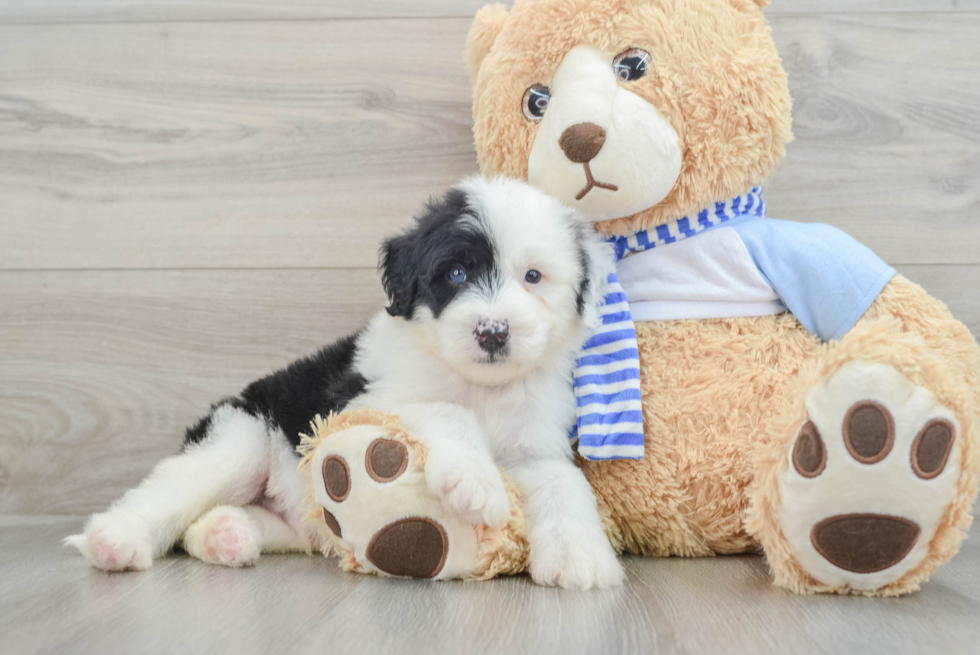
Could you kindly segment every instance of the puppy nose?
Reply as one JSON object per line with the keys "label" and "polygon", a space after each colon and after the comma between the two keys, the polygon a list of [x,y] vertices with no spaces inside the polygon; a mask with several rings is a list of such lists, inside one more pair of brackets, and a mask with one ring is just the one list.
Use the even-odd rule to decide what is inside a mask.
{"label": "puppy nose", "polygon": [[606,131],[600,126],[590,122],[583,122],[571,126],[564,130],[559,139],[559,144],[569,160],[575,163],[586,163],[595,158],[603,146],[606,138]]}
{"label": "puppy nose", "polygon": [[476,338],[481,349],[491,354],[495,354],[505,347],[509,338],[509,324],[505,321],[494,321],[490,322],[481,322],[478,326],[476,332]]}

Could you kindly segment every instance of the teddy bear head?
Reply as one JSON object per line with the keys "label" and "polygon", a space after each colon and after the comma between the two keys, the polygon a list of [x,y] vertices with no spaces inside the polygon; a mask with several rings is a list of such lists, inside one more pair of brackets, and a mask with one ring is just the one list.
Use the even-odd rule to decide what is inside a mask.
{"label": "teddy bear head", "polygon": [[608,234],[622,234],[666,223],[743,193],[765,181],[774,170],[790,139],[791,102],[785,73],[762,11],[768,0],[517,0],[509,12],[500,4],[481,8],[468,35],[466,58],[472,82],[475,142],[482,173],[525,179],[583,213]]}

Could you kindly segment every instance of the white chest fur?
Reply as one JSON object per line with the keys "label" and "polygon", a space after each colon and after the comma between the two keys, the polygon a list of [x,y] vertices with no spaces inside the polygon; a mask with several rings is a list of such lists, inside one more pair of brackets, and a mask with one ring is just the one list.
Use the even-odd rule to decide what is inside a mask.
{"label": "white chest fur", "polygon": [[363,336],[358,355],[357,368],[370,381],[366,393],[355,400],[350,407],[394,408],[404,404],[446,402],[461,406],[473,412],[484,431],[491,452],[496,462],[506,467],[508,462],[533,457],[570,458],[572,454],[567,432],[575,420],[575,400],[569,383],[573,358],[552,368],[533,372],[519,382],[494,386],[475,384],[460,376],[432,354],[421,350],[403,321],[381,314],[374,319]]}

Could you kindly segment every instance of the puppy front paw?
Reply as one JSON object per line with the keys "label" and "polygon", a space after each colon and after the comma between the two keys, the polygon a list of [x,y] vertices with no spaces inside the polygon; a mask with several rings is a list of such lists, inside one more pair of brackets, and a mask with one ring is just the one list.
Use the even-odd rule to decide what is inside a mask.
{"label": "puppy front paw", "polygon": [[109,513],[94,515],[87,525],[84,534],[65,538],[65,544],[76,548],[86,557],[93,567],[108,571],[137,570],[146,570],[152,565],[153,555],[153,547],[147,524],[141,518]]}
{"label": "puppy front paw", "polygon": [[427,484],[431,492],[441,498],[443,504],[447,509],[460,515],[469,522],[495,526],[506,520],[510,515],[510,501],[499,470],[489,461],[474,461],[470,459],[441,457],[432,454],[426,465]]}
{"label": "puppy front paw", "polygon": [[567,589],[586,590],[592,588],[608,588],[622,585],[625,579],[625,574],[619,560],[604,537],[600,540],[586,537],[581,539],[553,540],[549,542],[541,543],[542,539],[532,539],[530,559],[530,575],[537,584],[548,586],[557,586]]}

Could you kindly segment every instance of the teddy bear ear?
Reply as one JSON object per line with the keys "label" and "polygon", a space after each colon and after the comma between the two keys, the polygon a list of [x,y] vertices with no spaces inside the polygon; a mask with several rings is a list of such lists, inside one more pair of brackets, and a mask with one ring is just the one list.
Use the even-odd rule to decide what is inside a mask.
{"label": "teddy bear ear", "polygon": [[508,19],[508,13],[504,5],[498,3],[485,6],[477,12],[467,38],[465,58],[471,84],[475,83],[478,72],[483,61]]}

